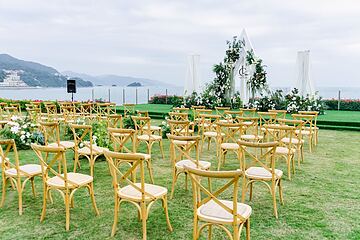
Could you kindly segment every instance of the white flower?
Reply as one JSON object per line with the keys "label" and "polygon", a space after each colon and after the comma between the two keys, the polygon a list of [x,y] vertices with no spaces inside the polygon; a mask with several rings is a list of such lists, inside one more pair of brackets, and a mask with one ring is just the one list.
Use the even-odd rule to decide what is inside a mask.
{"label": "white flower", "polygon": [[11,119],[13,121],[17,121],[19,118],[16,116],[12,116]]}
{"label": "white flower", "polygon": [[28,138],[31,136],[30,132],[27,132],[26,135],[27,139]]}
{"label": "white flower", "polygon": [[27,133],[25,131],[21,131],[20,133],[21,135],[25,135]]}
{"label": "white flower", "polygon": [[19,131],[19,126],[14,125],[14,126],[10,128],[10,131],[15,134],[17,134]]}
{"label": "white flower", "polygon": [[25,124],[21,127],[23,128],[27,128],[28,126],[29,125]]}
{"label": "white flower", "polygon": [[81,142],[79,145],[80,148],[83,148],[84,146],[83,142],[82,144]]}
{"label": "white flower", "polygon": [[25,135],[21,135],[20,138],[21,141],[24,141],[25,137]]}

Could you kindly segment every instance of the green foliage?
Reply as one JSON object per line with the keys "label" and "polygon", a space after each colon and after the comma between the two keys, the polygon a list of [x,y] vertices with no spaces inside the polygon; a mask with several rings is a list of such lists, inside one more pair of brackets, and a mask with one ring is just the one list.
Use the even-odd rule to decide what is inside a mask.
{"label": "green foliage", "polygon": [[156,95],[152,97],[151,98],[149,102],[151,104],[169,104],[174,106],[178,106],[182,104],[183,102],[183,97],[174,95],[170,96],[162,95]]}
{"label": "green foliage", "polygon": [[[353,111],[360,111],[360,100],[356,99],[343,99],[341,100],[340,101],[340,110]],[[324,103],[327,109],[332,110],[338,110],[338,100],[334,99],[330,99],[326,100],[323,100]]]}

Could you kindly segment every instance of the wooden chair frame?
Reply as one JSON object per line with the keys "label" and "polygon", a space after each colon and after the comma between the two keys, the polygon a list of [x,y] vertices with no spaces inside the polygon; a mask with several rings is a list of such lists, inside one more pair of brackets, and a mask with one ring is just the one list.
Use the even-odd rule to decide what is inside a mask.
{"label": "wooden chair frame", "polygon": [[[147,238],[146,224],[149,213],[151,208],[153,204],[156,200],[161,200],[163,208],[165,213],[167,225],[170,232],[172,231],[172,227],[170,221],[168,213],[167,194],[157,197],[146,191],[145,185],[144,162],[145,160],[143,155],[134,153],[120,153],[108,151],[105,151],[105,156],[107,160],[112,178],[112,183],[114,190],[115,207],[114,210],[114,221],[111,234],[112,237],[115,236],[118,220],[118,216],[120,208],[121,203],[128,202],[134,205],[137,209],[139,218],[142,222],[143,239],[146,240]],[[118,193],[120,186],[125,183],[131,186],[132,188],[141,193],[141,199],[121,198]],[[116,165],[114,160],[119,161],[126,161],[130,163],[131,167],[123,174]],[[140,170],[140,186],[133,181],[128,178],[138,167]]]}
{"label": "wooden chair frame", "polygon": [[137,105],[133,104],[123,104],[124,116],[125,117],[127,117],[129,115],[134,115],[135,113],[135,106]]}
{"label": "wooden chair frame", "polygon": [[[218,136],[217,127],[217,123],[218,125],[221,116],[220,115],[206,114],[200,114],[199,116],[201,119],[201,125],[200,123],[201,129],[201,137],[202,135],[201,144],[201,151],[202,151],[205,140],[208,140],[208,150],[210,150],[210,146],[212,138],[216,139],[215,140],[216,145],[217,144]],[[209,134],[211,133],[215,133],[215,135],[213,134]],[[218,151],[217,154],[216,156],[218,156]],[[218,149],[217,145],[216,148],[217,149]]]}
{"label": "wooden chair frame", "polygon": [[182,136],[187,136],[192,135],[193,132],[190,132],[190,122],[187,120],[167,120],[168,123],[170,127],[170,133],[171,135]]}
{"label": "wooden chair frame", "polygon": [[300,132],[298,131],[295,133],[299,134],[303,135],[301,136],[303,137],[307,136],[308,138],[309,151],[312,152],[314,146],[315,132],[315,127],[314,123],[315,115],[296,114],[292,114],[293,119],[298,120],[302,120],[303,122],[303,128]]}
{"label": "wooden chair frame", "polygon": [[[244,195],[245,188],[244,184],[245,182],[243,173],[241,170],[231,171],[206,171],[189,167],[185,167],[190,177],[192,183],[193,195],[194,219],[193,240],[200,239],[201,231],[208,227],[208,239],[212,238],[212,227],[218,227],[225,232],[229,239],[235,240],[239,240],[240,238],[243,227],[245,226],[246,230],[246,239],[250,240],[250,215],[245,217],[239,214],[238,213],[238,200],[239,180],[243,178],[243,185],[242,190]],[[210,202],[212,201],[221,207],[222,211],[232,215],[232,222],[226,222],[215,219],[210,220],[201,218],[198,213],[198,209],[203,205]],[[226,180],[226,184],[222,185],[216,189],[212,189],[213,183],[207,189],[201,182],[201,178]],[[220,195],[227,190],[231,189],[232,186],[232,206],[230,207],[224,204],[223,200],[219,199]],[[228,228],[229,224],[232,228],[232,233]],[[200,221],[206,222],[200,226]],[[202,195],[203,192],[204,198]]]}
{"label": "wooden chair frame", "polygon": [[109,114],[111,115],[107,115],[107,127],[116,128],[123,128],[123,119],[122,115],[118,114]]}

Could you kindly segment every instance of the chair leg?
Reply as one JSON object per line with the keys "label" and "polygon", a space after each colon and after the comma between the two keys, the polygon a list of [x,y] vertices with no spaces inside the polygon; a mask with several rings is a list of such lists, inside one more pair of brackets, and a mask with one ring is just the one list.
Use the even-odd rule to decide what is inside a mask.
{"label": "chair leg", "polygon": [[178,177],[176,170],[175,171],[174,169],[173,174],[172,188],[171,190],[170,199],[172,199],[174,194],[175,185]]}
{"label": "chair leg", "polygon": [[278,218],[277,206],[276,199],[276,193],[274,184],[273,184],[271,193],[272,195],[273,200],[274,214],[276,218],[277,220]]}
{"label": "chair leg", "polygon": [[34,181],[34,178],[32,178],[30,179],[31,183],[33,196],[35,198],[36,197],[36,193]]}
{"label": "chair leg", "polygon": [[211,240],[212,238],[212,225],[209,225],[208,228],[208,240]]}
{"label": "chair leg", "polygon": [[249,197],[249,201],[253,200],[252,199],[253,191],[253,182],[252,182],[248,185],[250,185]]}
{"label": "chair leg", "polygon": [[92,203],[94,209],[97,216],[101,215],[100,214],[96,204],[94,192],[94,186],[92,181],[89,185],[89,187],[88,187]]}
{"label": "chair leg", "polygon": [[291,158],[292,168],[292,172],[294,176],[295,173],[295,155],[292,155]]}
{"label": "chair leg", "polygon": [[194,221],[193,236],[193,240],[197,240],[198,238],[198,219],[196,214],[194,214]]}
{"label": "chair leg", "polygon": [[278,183],[279,196],[281,204],[283,205],[284,203],[283,195],[282,182],[280,179]]}
{"label": "chair leg", "polygon": [[141,203],[141,210],[142,222],[143,240],[146,240],[147,238],[147,231],[146,227],[147,217],[147,212],[145,203]]}
{"label": "chair leg", "polygon": [[68,190],[64,190],[66,191],[65,194],[65,204],[66,220],[66,231],[69,231],[70,225],[70,199]]}
{"label": "chair leg", "polygon": [[165,160],[165,156],[164,153],[162,140],[160,140],[159,143],[160,150],[162,155],[163,160]]}
{"label": "chair leg", "polygon": [[173,230],[173,229],[170,222],[168,210],[167,198],[166,194],[163,199],[163,206],[166,218],[167,225],[168,227],[168,229],[171,233]]}
{"label": "chair leg", "polygon": [[48,189],[47,190],[47,186],[44,186],[43,193],[43,204],[42,211],[41,215],[40,222],[43,222],[46,214],[47,198],[48,194],[50,193]]}
{"label": "chair leg", "polygon": [[250,218],[248,218],[246,222],[246,240],[250,240]]}
{"label": "chair leg", "polygon": [[22,187],[21,183],[20,178],[17,181],[17,187],[18,197],[18,201],[19,215],[22,215],[23,210],[22,203]]}
{"label": "chair leg", "polygon": [[3,177],[2,190],[2,194],[1,205],[0,207],[3,207],[4,205],[6,194],[6,190],[7,182],[8,182],[6,177],[4,175]]}
{"label": "chair leg", "polygon": [[187,192],[188,188],[188,176],[186,172],[185,173],[185,189]]}
{"label": "chair leg", "polygon": [[288,178],[290,181],[291,179],[291,159],[290,155],[288,155],[286,160],[287,164]]}
{"label": "chair leg", "polygon": [[154,179],[153,175],[152,168],[151,160],[147,160],[149,161],[146,161],[148,170],[149,172],[151,183],[154,184]]}
{"label": "chair leg", "polygon": [[75,150],[74,159],[74,171],[75,173],[78,165],[80,169],[79,158],[79,156],[77,152]]}
{"label": "chair leg", "polygon": [[115,202],[114,209],[114,219],[111,235],[111,237],[114,237],[116,232],[118,220],[119,206],[120,208],[119,200],[117,196],[117,194],[115,194],[115,200],[114,204]]}

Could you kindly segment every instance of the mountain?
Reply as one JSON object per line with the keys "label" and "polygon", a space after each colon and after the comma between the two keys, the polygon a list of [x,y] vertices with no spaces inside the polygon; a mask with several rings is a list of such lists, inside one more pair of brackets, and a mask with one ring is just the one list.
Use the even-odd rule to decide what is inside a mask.
{"label": "mountain", "polygon": [[111,75],[104,75],[94,76],[86,74],[73,72],[71,71],[65,71],[61,73],[68,76],[83,78],[82,79],[89,81],[90,81],[95,85],[111,86],[113,85],[122,86],[126,86],[132,83],[137,82],[141,84],[143,86],[155,86],[170,87],[174,87],[174,85],[160,81],[150,79],[133,77],[127,76]]}
{"label": "mountain", "polygon": [[[16,71],[19,73],[21,80],[25,82],[29,86],[52,87],[65,87],[68,77],[62,74],[55,69],[35,62],[27,61],[18,59],[11,56],[7,54],[0,54],[0,82],[2,82],[6,75],[5,71],[12,70]],[[86,81],[80,78],[77,78],[77,87],[88,87],[92,86],[92,82]]]}

